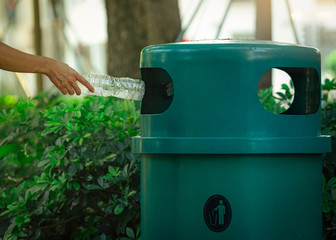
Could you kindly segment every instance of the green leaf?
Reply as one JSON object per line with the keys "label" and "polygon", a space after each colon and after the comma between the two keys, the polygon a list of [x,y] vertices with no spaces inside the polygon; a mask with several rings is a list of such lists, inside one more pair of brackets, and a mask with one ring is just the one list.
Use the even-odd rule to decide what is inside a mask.
{"label": "green leaf", "polygon": [[66,175],[64,171],[60,177],[58,177],[58,178],[61,183],[65,183],[66,181]]}
{"label": "green leaf", "polygon": [[97,237],[93,239],[98,240],[106,240],[106,235],[104,234],[101,234],[97,239]]}
{"label": "green leaf", "polygon": [[94,161],[90,161],[90,162],[85,163],[86,168],[87,167],[91,165]]}
{"label": "green leaf", "polygon": [[81,117],[81,112],[80,111],[76,111],[75,114],[76,117]]}
{"label": "green leaf", "polygon": [[9,209],[0,213],[0,216],[3,216],[7,214],[13,210]]}
{"label": "green leaf", "polygon": [[139,238],[140,236],[141,228],[140,223],[137,228],[136,234],[136,238]]}
{"label": "green leaf", "polygon": [[130,152],[126,152],[125,154],[127,158],[131,161],[134,161],[135,160],[134,155],[134,154]]}
{"label": "green leaf", "polygon": [[129,238],[134,239],[135,237],[134,232],[131,228],[127,227],[126,230],[126,234]]}
{"label": "green leaf", "polygon": [[117,156],[117,154],[113,153],[109,155],[105,157],[104,157],[103,161],[110,161],[111,162],[115,160]]}
{"label": "green leaf", "polygon": [[74,128],[73,124],[69,122],[68,123],[67,121],[66,126],[68,130],[73,130]]}
{"label": "green leaf", "polygon": [[281,87],[283,89],[286,91],[290,91],[290,89],[288,85],[286,84],[282,84]]}
{"label": "green leaf", "polygon": [[58,107],[57,109],[62,112],[65,110],[66,106],[66,104],[65,103],[61,103]]}
{"label": "green leaf", "polygon": [[103,188],[104,186],[104,180],[102,176],[99,176],[97,180],[99,185]]}
{"label": "green leaf", "polygon": [[112,106],[110,106],[105,109],[105,114],[106,116],[110,116],[112,110]]}
{"label": "green leaf", "polygon": [[336,182],[336,177],[333,177],[330,179],[329,180],[327,183],[327,187],[326,185],[327,189],[333,188],[331,187],[335,186]]}
{"label": "green leaf", "polygon": [[68,171],[68,175],[72,177],[73,176],[76,174],[77,170],[77,168],[75,164],[73,164],[69,167]]}
{"label": "green leaf", "polygon": [[50,164],[50,160],[48,158],[47,160],[43,160],[38,163],[37,167],[41,167],[41,168],[46,166],[49,162]]}
{"label": "green leaf", "polygon": [[87,138],[91,136],[91,133],[86,133],[84,136],[84,138]]}
{"label": "green leaf", "polygon": [[35,239],[38,239],[40,237],[41,233],[41,228],[37,228],[35,231]]}
{"label": "green leaf", "polygon": [[112,166],[108,166],[108,170],[110,174],[114,177],[118,176],[120,174],[119,167],[115,168]]}
{"label": "green leaf", "polygon": [[127,194],[127,197],[129,197],[137,193],[136,192],[135,190],[132,191]]}
{"label": "green leaf", "polygon": [[77,190],[81,189],[80,188],[80,184],[77,182],[75,182],[72,184],[74,189]]}
{"label": "green leaf", "polygon": [[334,202],[336,199],[336,189],[332,189],[331,192],[331,198]]}
{"label": "green leaf", "polygon": [[287,99],[285,95],[286,94],[284,94],[281,92],[279,92],[275,93],[281,97],[281,100],[286,100]]}
{"label": "green leaf", "polygon": [[57,146],[61,146],[62,145],[62,141],[61,138],[57,138],[56,142],[55,140],[55,145]]}
{"label": "green leaf", "polygon": [[336,89],[336,79],[331,79],[333,80],[327,79],[325,79],[325,81],[323,85],[322,84],[322,89],[325,90],[330,91],[334,89]]}
{"label": "green leaf", "polygon": [[62,182],[58,180],[54,180],[54,182],[53,180],[51,184],[54,185],[61,185],[62,183]]}
{"label": "green leaf", "polygon": [[3,157],[11,153],[18,152],[22,149],[19,145],[13,144],[6,144],[8,145],[1,146],[0,149],[0,157]]}
{"label": "green leaf", "polygon": [[47,190],[44,195],[43,197],[44,201],[48,202],[47,201],[49,200],[50,190]]}
{"label": "green leaf", "polygon": [[101,190],[102,188],[97,185],[93,184],[88,184],[87,187],[87,189],[92,190]]}
{"label": "green leaf", "polygon": [[121,204],[118,204],[114,209],[114,214],[117,215],[121,214],[123,212],[124,208],[125,207]]}
{"label": "green leaf", "polygon": [[28,191],[33,195],[35,193],[40,191],[44,191],[45,189],[48,185],[49,184],[36,184],[38,185],[33,185],[32,187],[27,190]]}
{"label": "green leaf", "polygon": [[64,124],[61,122],[53,121],[49,121],[45,123],[44,126],[49,127],[61,126]]}
{"label": "green leaf", "polygon": [[114,173],[115,171],[114,167],[112,166],[108,166],[108,170],[110,173]]}

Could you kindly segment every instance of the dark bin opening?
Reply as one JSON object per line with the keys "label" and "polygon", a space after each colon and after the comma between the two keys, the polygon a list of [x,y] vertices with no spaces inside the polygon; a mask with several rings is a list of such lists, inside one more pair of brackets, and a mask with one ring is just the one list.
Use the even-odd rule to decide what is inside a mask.
{"label": "dark bin opening", "polygon": [[[291,115],[307,115],[316,113],[318,111],[320,104],[321,91],[320,78],[318,72],[313,68],[287,67],[276,67],[270,69],[263,74],[259,81],[259,85],[258,87],[268,80],[274,70],[285,73],[289,77],[292,84],[294,88],[294,95],[289,105],[284,107],[286,108],[281,112],[274,112],[270,110],[262,103],[265,108],[271,112],[276,114]],[[279,79],[273,79],[273,83],[278,81]],[[285,79],[280,79],[280,82],[283,80]]]}
{"label": "dark bin opening", "polygon": [[141,110],[141,114],[159,114],[165,112],[171,104],[174,96],[174,87],[173,82],[168,72],[161,68],[141,68],[141,78],[145,83],[145,94],[142,103]]}
{"label": "dark bin opening", "polygon": [[301,68],[288,67],[284,68],[278,68],[284,71],[289,74],[292,79],[294,86],[295,94],[293,102],[289,108],[281,114],[296,115],[304,115],[313,114],[317,112],[319,108],[320,104],[320,79],[316,69],[312,68]]}

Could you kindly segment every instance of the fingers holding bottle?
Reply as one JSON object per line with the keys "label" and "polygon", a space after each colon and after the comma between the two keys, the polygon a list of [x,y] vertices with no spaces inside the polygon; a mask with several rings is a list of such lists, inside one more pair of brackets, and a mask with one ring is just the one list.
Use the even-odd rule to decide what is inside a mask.
{"label": "fingers holding bottle", "polygon": [[77,81],[84,85],[89,91],[94,92],[93,86],[87,81],[75,70],[66,64],[62,62],[49,58],[45,58],[45,69],[42,73],[48,76],[51,81],[64,95],[68,93],[71,95],[75,94],[80,95],[81,91],[77,83]]}

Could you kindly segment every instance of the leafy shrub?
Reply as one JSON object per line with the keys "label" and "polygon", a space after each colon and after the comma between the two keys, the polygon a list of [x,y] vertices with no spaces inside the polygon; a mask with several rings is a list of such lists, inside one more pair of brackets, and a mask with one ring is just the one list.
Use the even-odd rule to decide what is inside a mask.
{"label": "leafy shrub", "polygon": [[[0,97],[0,136],[4,136],[0,141],[0,236],[5,239],[139,239],[140,232],[139,179],[139,160],[130,151],[130,138],[139,134],[139,106],[130,101],[111,98],[88,97],[83,99],[77,98],[60,98],[43,94],[34,99],[23,100],[13,96]],[[323,215],[325,239],[336,239],[336,156],[335,152],[336,120],[336,102],[328,101],[330,92],[336,88],[336,80],[325,80],[322,113],[322,134],[332,135],[333,152],[325,155],[323,169]],[[265,108],[277,113],[282,112],[291,97],[288,86],[282,86],[286,93],[272,96],[272,89],[261,91],[259,97]]]}
{"label": "leafy shrub", "polygon": [[322,101],[322,134],[329,135],[332,137],[332,152],[325,154],[324,158],[323,167],[323,217],[325,234],[327,239],[336,239],[336,101],[330,101],[330,96],[332,91],[336,89],[336,79],[326,79],[322,87],[323,92]]}
{"label": "leafy shrub", "polygon": [[293,99],[293,94],[292,94],[294,86],[292,81],[290,81],[290,87],[286,84],[282,84],[280,89],[284,90],[284,92],[280,92],[280,91],[273,94],[273,87],[264,90],[260,90],[258,94],[258,97],[260,101],[264,108],[273,113],[282,113],[288,109]]}
{"label": "leafy shrub", "polygon": [[333,51],[327,56],[326,61],[326,68],[329,72],[329,73],[333,75],[333,77],[336,77],[336,50]]}
{"label": "leafy shrub", "polygon": [[0,141],[0,176],[1,180],[0,193],[0,234],[6,239],[137,239],[139,235],[139,217],[140,213],[139,198],[139,161],[130,151],[130,141],[131,137],[139,134],[139,114],[138,107],[134,102],[112,98],[90,97],[82,99],[76,98],[63,98],[51,97],[45,94],[35,99],[19,100],[14,104],[7,104],[4,98],[0,100],[0,104],[3,108],[0,114],[0,135],[6,137]]}

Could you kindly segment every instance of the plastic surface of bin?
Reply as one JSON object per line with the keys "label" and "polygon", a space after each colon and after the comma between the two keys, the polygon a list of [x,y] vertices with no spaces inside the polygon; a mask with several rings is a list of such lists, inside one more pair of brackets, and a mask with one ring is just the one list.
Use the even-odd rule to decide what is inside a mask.
{"label": "plastic surface of bin", "polygon": [[[141,136],[133,138],[132,151],[141,154],[141,222],[142,238],[146,240],[157,239],[242,239],[246,240],[259,239],[322,239],[321,188],[321,169],[322,153],[330,151],[330,138],[320,134],[320,54],[316,49],[307,47],[263,41],[245,41],[223,40],[224,41],[192,42],[151,46],[143,49],[140,62],[142,79],[147,85],[141,109]],[[257,93],[258,84],[262,75],[271,68],[279,68],[290,75],[294,84],[295,96],[291,107],[282,114],[274,114],[266,110],[259,101]]]}

